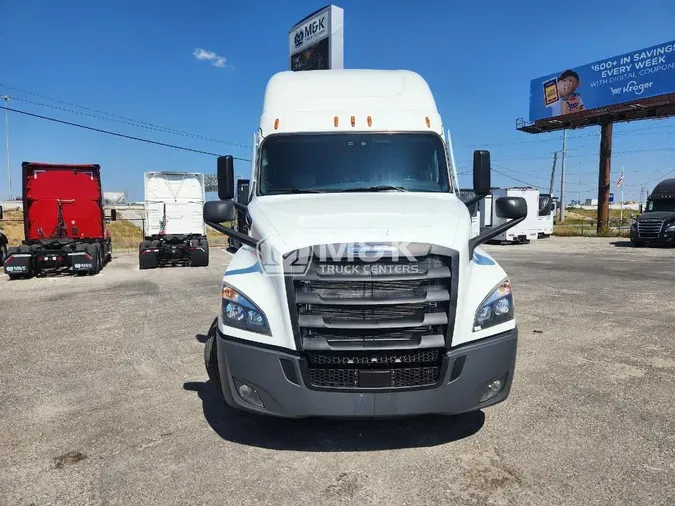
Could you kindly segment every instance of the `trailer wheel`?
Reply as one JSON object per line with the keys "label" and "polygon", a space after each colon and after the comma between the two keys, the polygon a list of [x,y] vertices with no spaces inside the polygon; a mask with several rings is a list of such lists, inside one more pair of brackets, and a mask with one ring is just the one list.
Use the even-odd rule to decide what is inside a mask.
{"label": "trailer wheel", "polygon": [[216,333],[218,319],[216,317],[209,330],[207,336],[208,338],[205,344],[204,351],[204,357],[206,370],[210,381],[220,390],[221,386],[220,377],[218,368],[217,351],[217,346],[216,342],[217,338]]}

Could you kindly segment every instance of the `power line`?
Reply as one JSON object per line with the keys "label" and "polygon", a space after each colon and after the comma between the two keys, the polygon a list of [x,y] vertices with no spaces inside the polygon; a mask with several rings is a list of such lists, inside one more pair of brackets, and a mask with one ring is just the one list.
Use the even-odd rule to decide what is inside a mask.
{"label": "power line", "polygon": [[[138,127],[186,137],[248,149],[252,147],[249,145],[236,143],[232,142],[175,129],[163,126],[153,123],[134,119],[88,107],[57,99],[0,83],[0,87],[46,100],[85,110],[91,112],[87,113],[83,112],[34,101],[18,97],[12,97],[13,99],[42,107],[46,107],[54,109],[104,120]],[[99,115],[108,116],[103,117]]]}
{"label": "power line", "polygon": [[[124,138],[141,142],[190,152],[213,156],[222,156],[219,154],[195,149],[138,137],[120,133],[79,124],[37,114],[6,107],[1,107],[2,109],[40,119],[97,132]],[[236,160],[249,162],[252,160],[238,157],[232,157]]]}

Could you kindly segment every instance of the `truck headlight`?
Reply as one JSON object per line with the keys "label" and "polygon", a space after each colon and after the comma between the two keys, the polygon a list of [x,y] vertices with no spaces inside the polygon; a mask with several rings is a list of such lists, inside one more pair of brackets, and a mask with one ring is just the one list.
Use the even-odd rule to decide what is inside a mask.
{"label": "truck headlight", "polygon": [[665,232],[675,232],[675,223],[672,223],[666,227]]}
{"label": "truck headlight", "polygon": [[269,325],[265,315],[252,301],[229,285],[224,283],[222,287],[222,315],[223,323],[230,326],[257,333],[271,335]]}
{"label": "truck headlight", "polygon": [[497,285],[483,301],[478,308],[475,314],[473,330],[477,331],[503,323],[514,318],[514,305],[510,280],[506,279]]}

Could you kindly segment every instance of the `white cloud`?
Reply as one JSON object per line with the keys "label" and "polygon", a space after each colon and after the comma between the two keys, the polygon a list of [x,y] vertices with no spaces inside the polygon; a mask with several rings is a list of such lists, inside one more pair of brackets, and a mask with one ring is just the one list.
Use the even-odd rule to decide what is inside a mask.
{"label": "white cloud", "polygon": [[232,67],[229,65],[227,65],[227,58],[219,55],[212,51],[200,48],[196,48],[193,52],[194,57],[198,60],[203,60],[211,62],[212,66],[220,68]]}

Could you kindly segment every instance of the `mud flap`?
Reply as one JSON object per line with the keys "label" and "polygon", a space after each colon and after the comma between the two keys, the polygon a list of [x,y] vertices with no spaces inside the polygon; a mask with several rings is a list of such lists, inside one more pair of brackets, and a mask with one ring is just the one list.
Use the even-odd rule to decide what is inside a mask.
{"label": "mud flap", "polygon": [[4,262],[4,272],[10,276],[23,276],[30,277],[33,273],[33,266],[32,255],[29,253],[9,253]]}
{"label": "mud flap", "polygon": [[142,249],[139,253],[139,269],[153,269],[158,267],[158,248],[150,248],[148,249]]}
{"label": "mud flap", "polygon": [[77,252],[67,254],[69,258],[71,269],[72,267],[73,272],[90,272],[94,267],[94,259],[87,252],[83,251],[75,251]]}
{"label": "mud flap", "polygon": [[207,246],[204,241],[190,241],[196,243],[190,245],[191,266],[196,267],[202,267],[208,265],[208,251]]}

